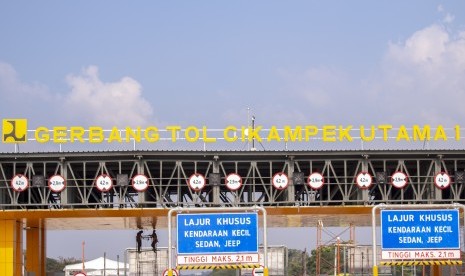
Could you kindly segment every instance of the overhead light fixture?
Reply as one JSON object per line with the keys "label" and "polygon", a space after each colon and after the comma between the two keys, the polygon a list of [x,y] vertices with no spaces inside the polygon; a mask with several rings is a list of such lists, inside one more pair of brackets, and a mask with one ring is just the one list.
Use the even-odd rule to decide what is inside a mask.
{"label": "overhead light fixture", "polygon": [[210,185],[215,186],[219,186],[221,183],[221,175],[218,173],[209,173],[208,180]]}
{"label": "overhead light fixture", "polygon": [[465,180],[465,172],[463,171],[455,171],[455,182],[461,184],[463,184]]}
{"label": "overhead light fixture", "polygon": [[387,181],[386,176],[386,172],[376,172],[376,179],[378,184],[385,184]]}
{"label": "overhead light fixture", "polygon": [[116,183],[117,186],[123,186],[123,187],[128,185],[129,181],[129,178],[127,174],[117,174]]}
{"label": "overhead light fixture", "polygon": [[42,175],[33,175],[32,180],[32,185],[38,187],[44,187],[45,185],[45,177]]}
{"label": "overhead light fixture", "polygon": [[294,185],[300,185],[304,184],[305,180],[304,182],[304,173],[302,172],[294,172],[293,175],[293,181]]}

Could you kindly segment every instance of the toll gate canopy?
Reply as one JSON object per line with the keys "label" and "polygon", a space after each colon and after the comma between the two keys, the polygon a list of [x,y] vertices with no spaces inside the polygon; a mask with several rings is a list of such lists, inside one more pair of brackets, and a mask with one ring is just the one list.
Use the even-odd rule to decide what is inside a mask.
{"label": "toll gate canopy", "polygon": [[[380,203],[395,204],[436,204],[465,203],[465,156],[463,150],[422,150],[274,151],[145,151],[130,150],[122,151],[0,153],[0,207],[3,217],[24,218],[26,225],[29,218],[46,218],[48,229],[127,229],[165,227],[167,210],[173,207],[244,207],[257,205],[267,208],[270,226],[316,226],[319,219],[324,219],[326,226],[341,226],[354,222],[362,226],[370,226],[370,211],[372,206]],[[75,222],[74,218],[89,219],[89,223]]]}

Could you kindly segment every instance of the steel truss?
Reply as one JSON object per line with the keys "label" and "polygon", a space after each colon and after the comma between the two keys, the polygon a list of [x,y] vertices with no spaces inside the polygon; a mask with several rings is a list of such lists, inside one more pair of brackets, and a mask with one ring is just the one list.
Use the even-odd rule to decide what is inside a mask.
{"label": "steel truss", "polygon": [[[38,153],[0,153],[0,209],[51,209],[74,208],[122,208],[153,207],[157,208],[207,206],[223,207],[266,206],[293,206],[362,205],[383,203],[400,204],[465,203],[465,189],[463,175],[465,168],[465,152],[452,150],[438,151],[342,151],[338,152],[318,151],[250,151],[228,152],[145,151],[101,152]],[[193,173],[200,173],[206,177],[207,185],[199,192],[190,189],[186,182]],[[54,193],[48,187],[47,182],[50,177],[57,174],[63,176],[66,181],[66,188],[60,193]],[[30,180],[29,188],[19,193],[11,188],[11,179],[18,174],[22,174]],[[106,193],[95,188],[95,179],[102,174],[109,175],[113,180],[113,188]],[[223,182],[229,173],[238,173],[242,178],[242,185],[237,191],[230,191]],[[149,188],[143,192],[136,191],[131,184],[131,179],[138,174],[145,174],[149,180]],[[390,176],[399,170],[408,176],[408,183],[404,189],[394,188],[390,182]],[[276,189],[271,183],[273,175],[279,172],[289,175],[290,183],[285,190]],[[325,177],[322,189],[312,190],[307,183],[307,178],[311,172],[319,172]],[[355,184],[357,175],[361,172],[367,172],[373,176],[373,185],[368,189],[361,189]],[[447,173],[452,179],[449,188],[441,189],[434,184],[434,177],[441,172]],[[220,183],[209,183],[209,176],[214,173],[221,175]],[[303,172],[304,180],[293,177],[296,172]],[[384,174],[385,179],[378,177]]]}

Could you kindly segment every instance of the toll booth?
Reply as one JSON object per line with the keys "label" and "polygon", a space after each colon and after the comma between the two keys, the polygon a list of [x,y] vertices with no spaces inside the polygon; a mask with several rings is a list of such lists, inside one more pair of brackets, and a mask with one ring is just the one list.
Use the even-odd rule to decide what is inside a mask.
{"label": "toll booth", "polygon": [[[158,247],[156,253],[152,251],[152,248],[142,248],[140,253],[138,253],[136,248],[128,248],[125,252],[125,262],[129,265],[128,269],[129,273],[128,276],[144,276],[161,275],[168,267],[168,247]],[[267,251],[268,257],[267,261],[269,270],[269,276],[287,276],[288,264],[288,249],[284,246],[269,246]],[[241,269],[241,275],[252,275],[253,269]],[[263,247],[259,248],[260,262],[263,266]]]}
{"label": "toll booth", "polygon": [[130,248],[126,249],[125,254],[125,262],[129,264],[128,272],[129,271],[128,276],[144,276],[161,275],[166,268],[168,268],[168,247],[158,247],[155,252],[150,248],[142,248],[140,253],[138,253],[136,248]]}

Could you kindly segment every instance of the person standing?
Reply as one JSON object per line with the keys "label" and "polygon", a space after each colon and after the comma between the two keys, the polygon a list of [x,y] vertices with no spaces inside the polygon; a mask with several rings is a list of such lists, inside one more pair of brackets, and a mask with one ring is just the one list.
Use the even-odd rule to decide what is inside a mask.
{"label": "person standing", "polygon": [[142,235],[143,231],[141,230],[137,233],[136,238],[137,248],[137,252],[139,253],[141,252],[142,240]]}
{"label": "person standing", "polygon": [[151,246],[154,252],[156,252],[157,248],[158,239],[155,228],[150,236],[152,239],[152,241]]}

